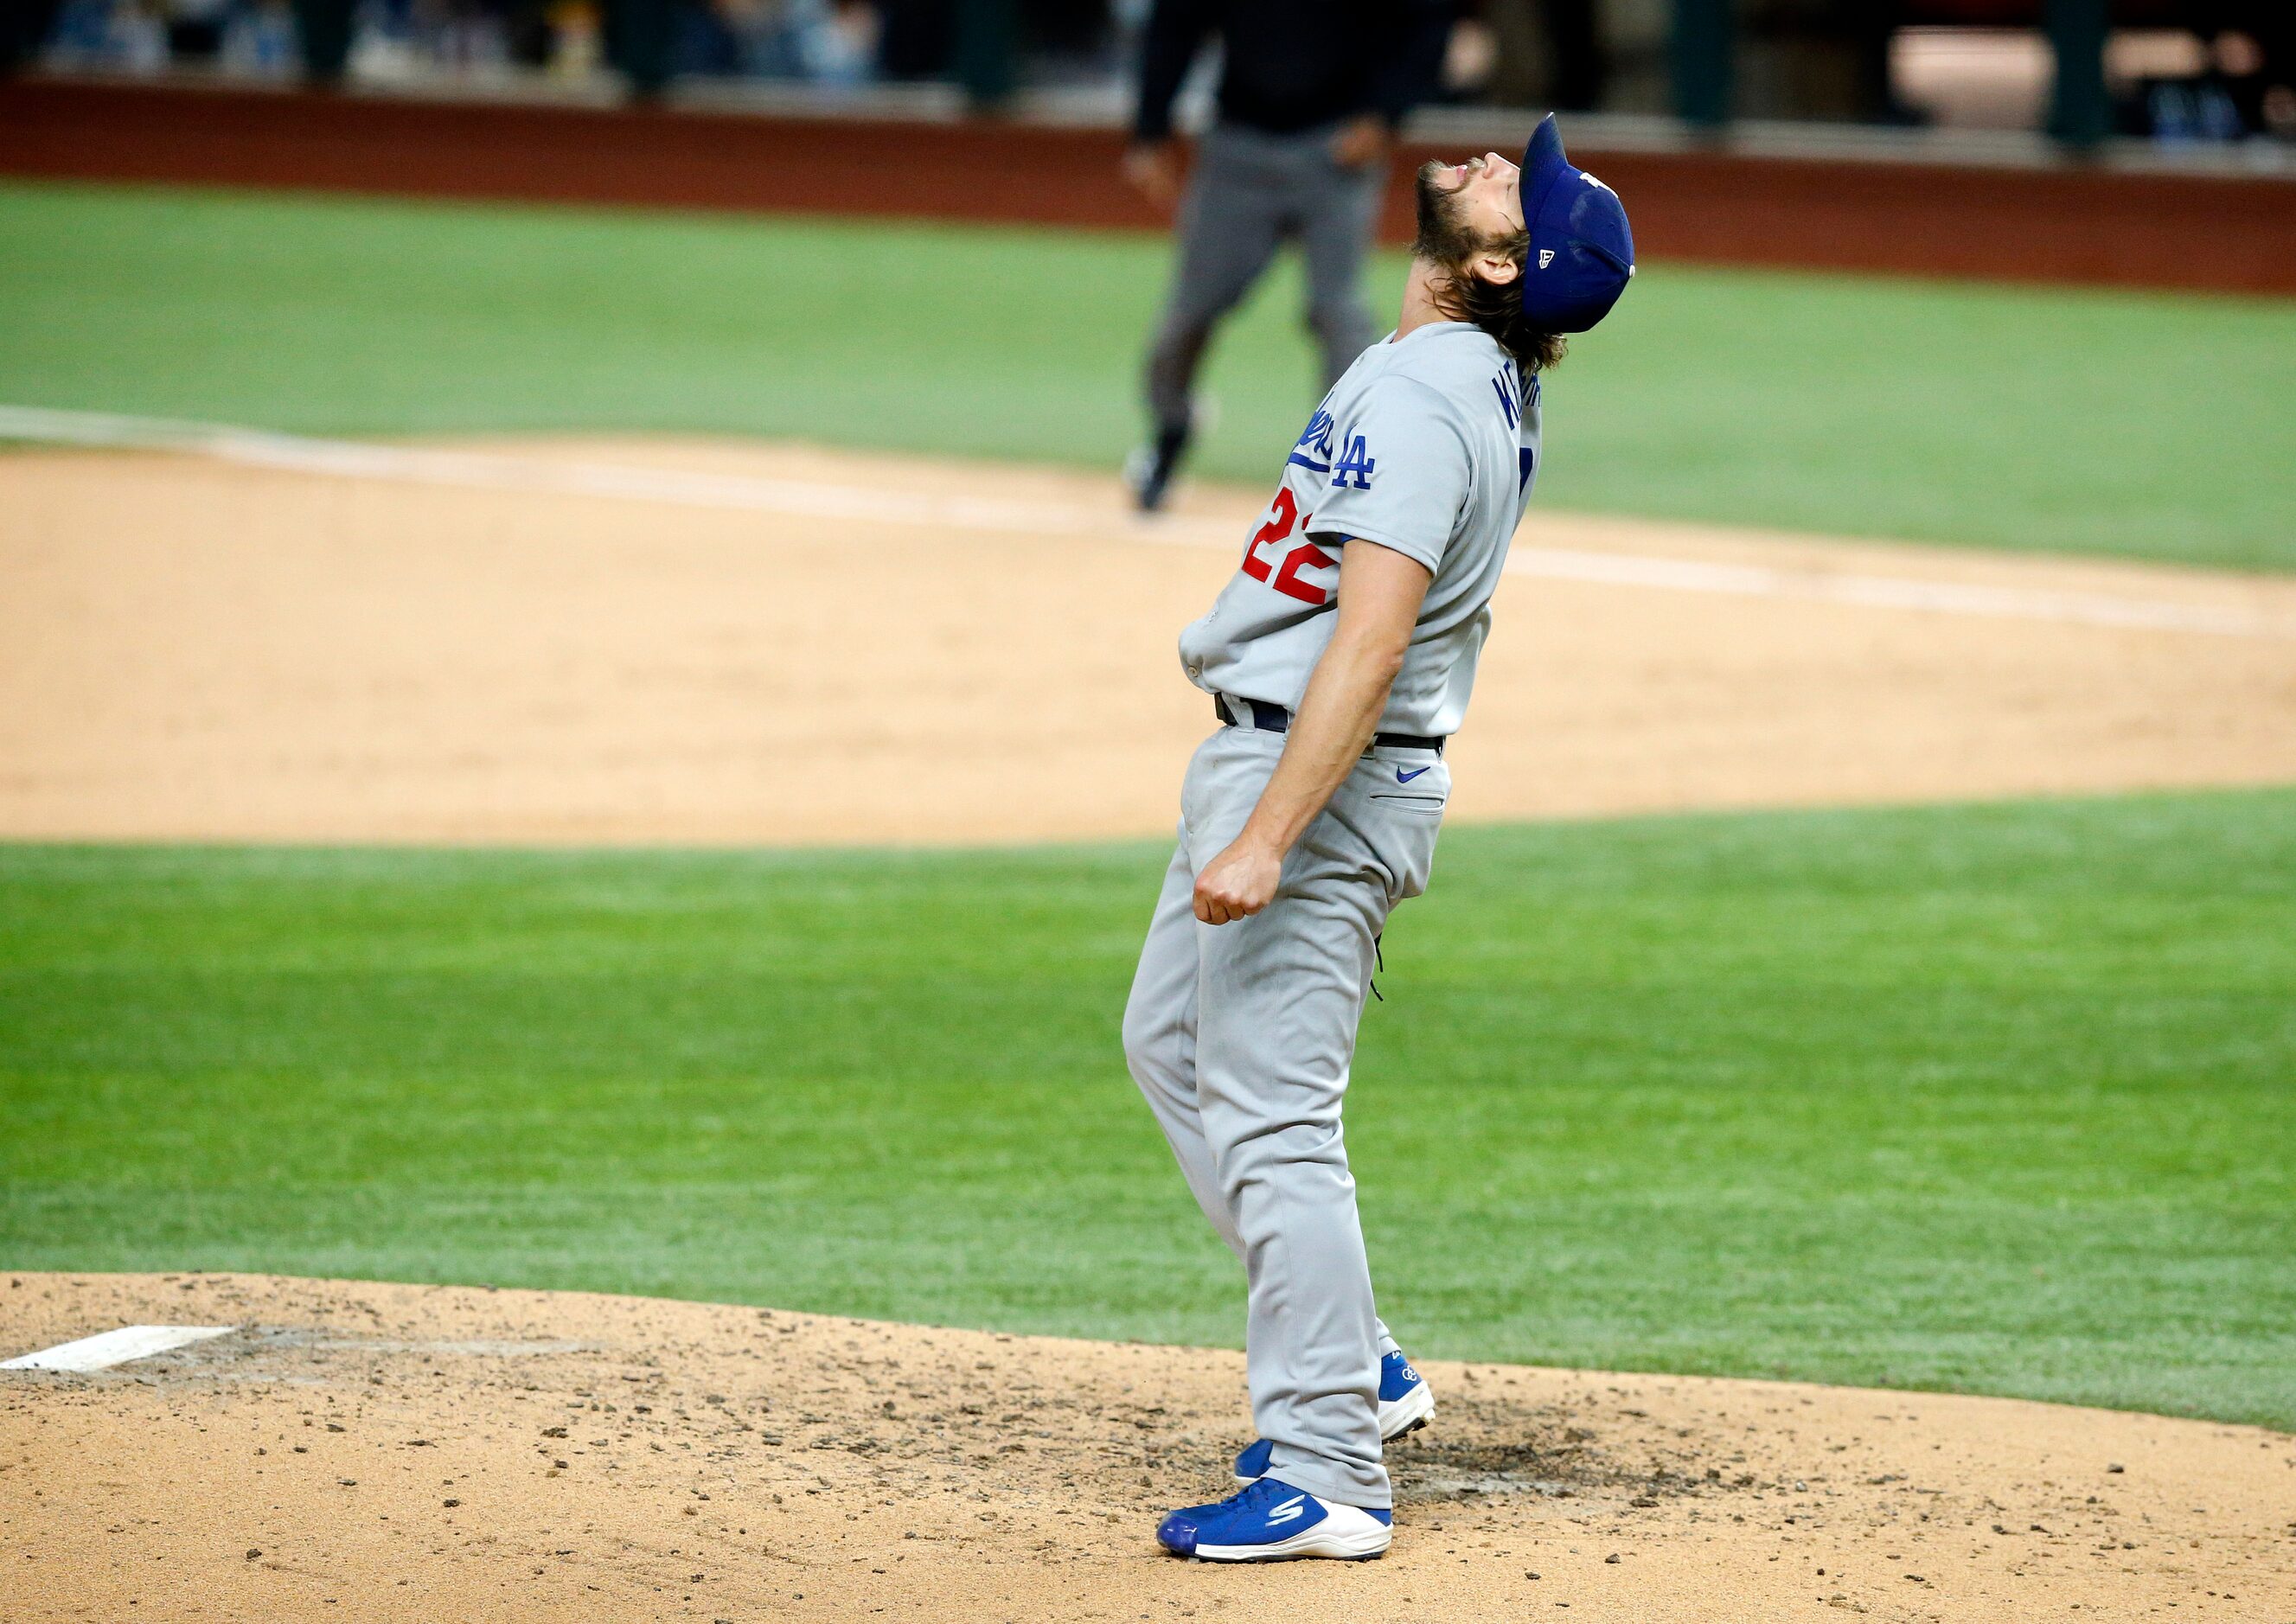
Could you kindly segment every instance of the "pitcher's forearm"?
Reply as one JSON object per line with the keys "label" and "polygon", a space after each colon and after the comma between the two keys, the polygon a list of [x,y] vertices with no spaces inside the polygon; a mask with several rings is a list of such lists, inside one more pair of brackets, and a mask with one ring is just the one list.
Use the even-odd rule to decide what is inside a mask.
{"label": "pitcher's forearm", "polygon": [[1356,766],[1373,738],[1404,660],[1431,577],[1426,565],[1364,539],[1349,539],[1342,548],[1336,625],[1312,673],[1275,768],[1242,833],[1198,872],[1193,898],[1196,919],[1218,926],[1250,917],[1267,907],[1279,890],[1284,857]]}
{"label": "pitcher's forearm", "polygon": [[1286,852],[1324,807],[1371,742],[1401,661],[1400,651],[1335,638],[1319,661],[1287,734],[1283,752],[1240,838],[1279,855]]}

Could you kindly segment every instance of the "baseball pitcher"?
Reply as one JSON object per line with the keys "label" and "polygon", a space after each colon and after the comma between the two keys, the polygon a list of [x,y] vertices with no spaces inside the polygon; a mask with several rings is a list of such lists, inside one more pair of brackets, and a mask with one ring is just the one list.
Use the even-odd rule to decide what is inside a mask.
{"label": "baseball pitcher", "polygon": [[1307,423],[1234,578],[1180,641],[1187,677],[1213,696],[1221,726],[1196,750],[1183,783],[1179,832],[1123,1019],[1126,1055],[1199,1204],[1248,1273],[1248,1374],[1258,1439],[1234,1463],[1243,1490],[1224,1502],[1173,1512],[1157,1531],[1168,1550],[1216,1561],[1380,1557],[1391,1543],[1391,1494],[1382,1443],[1428,1421],[1433,1397],[1377,1316],[1340,1121],[1359,1017],[1389,911],[1425,889],[1450,784],[1444,744],[1464,718],[1498,578],[1539,464],[1541,373],[1611,308],[1632,274],[1632,239],[1617,195],[1569,163],[1551,116],[1532,136],[1519,168],[1494,152],[1459,165],[1428,164],[1417,175],[1418,234],[1398,328],[1356,359]]}

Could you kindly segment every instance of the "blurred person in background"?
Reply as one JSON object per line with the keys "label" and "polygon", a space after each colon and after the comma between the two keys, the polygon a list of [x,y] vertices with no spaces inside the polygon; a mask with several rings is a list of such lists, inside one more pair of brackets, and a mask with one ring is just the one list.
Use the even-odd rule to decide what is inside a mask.
{"label": "blurred person in background", "polygon": [[1216,124],[1202,136],[1180,206],[1177,270],[1146,365],[1146,394],[1152,437],[1127,470],[1141,510],[1161,507],[1193,433],[1195,373],[1218,322],[1248,293],[1285,240],[1300,241],[1308,275],[1306,322],[1320,345],[1325,389],[1379,336],[1359,291],[1360,271],[1381,210],[1390,140],[1411,108],[1432,91],[1455,11],[1450,0],[1156,0],[1143,35],[1132,145],[1124,161],[1128,180],[1161,208],[1182,197],[1182,162],[1173,127],[1174,102],[1200,52],[1216,36],[1223,51]]}
{"label": "blurred person in background", "polygon": [[701,0],[683,8],[676,68],[681,73],[751,76],[848,86],[864,83],[872,77],[878,44],[878,12],[865,0]]}
{"label": "blurred person in background", "polygon": [[2115,121],[2120,132],[2166,144],[2233,142],[2252,138],[2296,136],[2296,4],[2226,4],[2194,17],[2192,27],[2202,62],[2197,72],[2137,78],[2121,96]]}
{"label": "blurred person in background", "polygon": [[220,65],[234,75],[283,80],[291,77],[300,66],[300,49],[291,10],[283,0],[243,0],[230,12],[221,41]]}

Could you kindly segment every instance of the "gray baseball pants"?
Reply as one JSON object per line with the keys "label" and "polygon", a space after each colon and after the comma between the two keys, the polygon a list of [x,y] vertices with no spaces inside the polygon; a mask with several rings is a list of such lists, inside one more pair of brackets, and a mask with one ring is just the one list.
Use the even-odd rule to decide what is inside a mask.
{"label": "gray baseball pants", "polygon": [[1257,916],[1218,927],[1198,923],[1192,913],[1194,875],[1240,833],[1280,756],[1282,734],[1225,726],[1198,748],[1184,783],[1180,837],[1152,916],[1123,1021],[1126,1056],[1204,1214],[1246,1267],[1248,1383],[1259,1436],[1272,1441],[1272,1475],[1326,1499],[1371,1508],[1392,1505],[1376,1417],[1380,1357],[1396,1345],[1377,1316],[1340,1119],[1361,1012],[1375,963],[1374,944],[1394,905],[1425,890],[1449,783],[1447,767],[1433,751],[1379,749],[1361,759],[1285,859],[1276,898]]}
{"label": "gray baseball pants", "polygon": [[1285,239],[1298,239],[1308,275],[1306,322],[1320,344],[1326,390],[1379,335],[1359,290],[1361,268],[1374,229],[1387,176],[1383,163],[1343,169],[1328,151],[1336,126],[1279,136],[1224,122],[1209,130],[1200,144],[1180,213],[1177,266],[1148,361],[1146,388],[1149,407],[1160,431],[1189,426],[1193,378],[1216,324],[1247,294]]}

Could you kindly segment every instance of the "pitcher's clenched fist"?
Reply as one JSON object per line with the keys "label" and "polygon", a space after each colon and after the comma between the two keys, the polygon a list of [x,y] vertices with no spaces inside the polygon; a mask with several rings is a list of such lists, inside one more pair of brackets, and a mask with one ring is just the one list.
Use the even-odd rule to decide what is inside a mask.
{"label": "pitcher's clenched fist", "polygon": [[1241,838],[1222,850],[1199,874],[1194,883],[1193,914],[1200,922],[1219,926],[1259,913],[1274,899],[1281,878],[1282,855]]}

